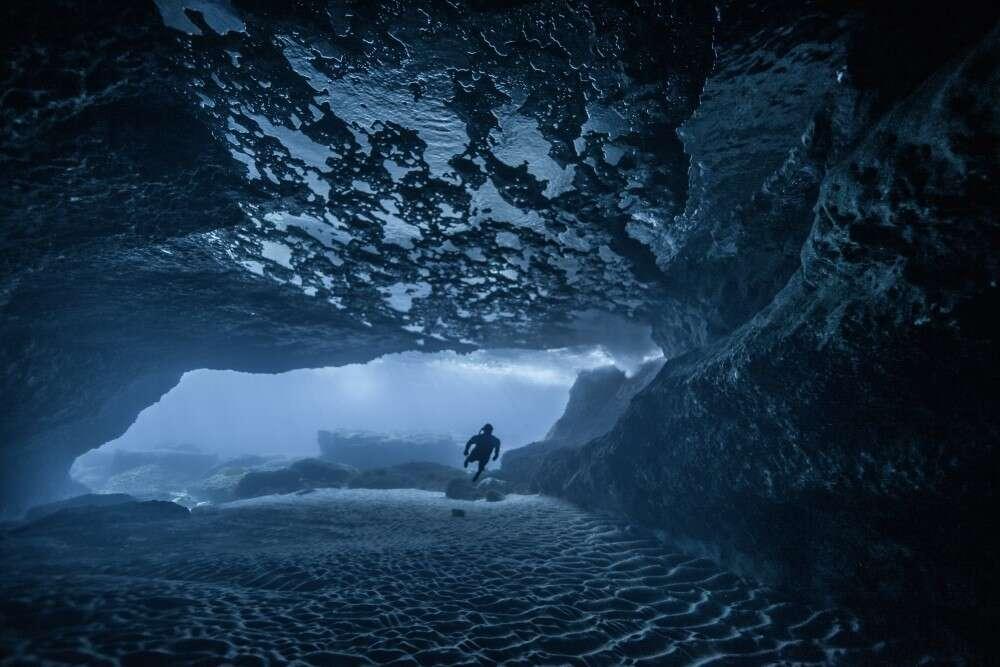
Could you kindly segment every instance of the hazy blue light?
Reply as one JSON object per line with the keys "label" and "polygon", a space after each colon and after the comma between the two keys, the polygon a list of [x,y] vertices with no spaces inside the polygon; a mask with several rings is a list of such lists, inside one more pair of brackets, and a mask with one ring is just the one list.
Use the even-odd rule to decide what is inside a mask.
{"label": "hazy blue light", "polygon": [[244,453],[278,453],[307,456],[317,454],[316,433],[317,429],[347,429],[406,434],[415,432],[455,434],[456,439],[468,438],[487,420],[493,423],[506,448],[513,448],[541,438],[562,412],[578,370],[614,363],[612,358],[600,348],[539,351],[496,350],[460,355],[450,352],[432,354],[408,353],[387,356],[363,365],[299,370],[277,375],[250,374],[227,371],[200,370],[187,373],[176,388],[142,413],[132,427],[110,446],[137,450],[185,443],[225,455]]}

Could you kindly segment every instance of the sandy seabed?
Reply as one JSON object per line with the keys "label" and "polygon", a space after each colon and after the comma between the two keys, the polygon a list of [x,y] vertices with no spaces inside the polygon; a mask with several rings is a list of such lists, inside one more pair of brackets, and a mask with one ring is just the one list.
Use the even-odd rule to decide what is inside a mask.
{"label": "sandy seabed", "polygon": [[[0,656],[5,664],[35,663],[260,665],[265,664],[596,664],[714,665],[847,663],[875,661],[884,644],[866,636],[860,622],[845,610],[811,608],[786,601],[706,561],[670,551],[644,532],[543,496],[511,496],[499,503],[454,501],[430,492],[329,489],[298,496],[269,496],[193,512],[190,518],[95,528],[77,524],[7,533],[0,545]],[[452,507],[466,510],[466,517],[451,517]]]}

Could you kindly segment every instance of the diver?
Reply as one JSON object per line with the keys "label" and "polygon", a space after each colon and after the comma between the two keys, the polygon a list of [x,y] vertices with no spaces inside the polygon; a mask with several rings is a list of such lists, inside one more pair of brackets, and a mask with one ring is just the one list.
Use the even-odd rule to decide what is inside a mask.
{"label": "diver", "polygon": [[[478,469],[472,480],[474,484],[485,469],[492,453],[494,462],[498,459],[500,451],[500,440],[492,435],[493,426],[487,422],[482,428],[478,434],[469,439],[465,447],[464,455],[465,455],[464,467],[468,468],[470,461],[477,461]],[[473,452],[469,452],[471,446]]]}

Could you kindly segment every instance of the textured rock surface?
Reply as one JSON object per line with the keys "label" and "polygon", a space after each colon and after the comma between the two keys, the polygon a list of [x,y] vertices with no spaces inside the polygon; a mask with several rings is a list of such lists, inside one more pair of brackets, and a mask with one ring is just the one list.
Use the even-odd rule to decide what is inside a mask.
{"label": "textured rock surface", "polygon": [[232,498],[249,498],[273,494],[284,494],[302,490],[318,488],[333,488],[345,486],[357,476],[358,471],[353,467],[313,458],[297,460],[287,467],[273,470],[257,470],[248,472],[239,479],[232,491]]}
{"label": "textured rock surface", "polygon": [[[445,496],[452,499],[472,501],[486,497],[487,489],[481,489],[469,479],[466,474],[461,477],[450,481],[445,488]],[[495,489],[489,489],[489,491],[499,494]]]}
{"label": "textured rock surface", "polygon": [[417,436],[397,437],[381,434],[365,432],[330,431],[320,430],[318,434],[318,443],[322,458],[362,469],[382,468],[413,462],[428,462],[443,465],[457,465],[462,461],[461,446],[448,436]]}
{"label": "textured rock surface", "polygon": [[996,177],[1000,123],[996,108],[1000,46],[995,32],[932,75],[922,87],[900,101],[824,176],[799,268],[771,304],[729,336],[670,362],[609,434],[580,449],[560,451],[545,461],[543,488],[590,505],[616,508],[771,581],[819,591],[840,590],[864,600],[897,601],[907,622],[919,613],[937,625],[954,623],[968,632],[985,631],[997,575],[996,562],[986,545],[993,533],[989,516],[995,497],[998,398],[995,336],[987,322],[997,308],[998,247]]}
{"label": "textured rock surface", "polygon": [[24,525],[14,529],[16,533],[50,532],[66,532],[78,535],[83,532],[91,542],[102,543],[107,536],[103,532],[109,529],[126,535],[129,524],[181,520],[189,519],[190,513],[188,509],[178,504],[161,500],[141,501],[127,500],[123,502],[76,504],[59,509],[51,513],[46,513]]}
{"label": "textured rock surface", "polygon": [[105,451],[95,450],[77,459],[72,469],[73,479],[96,491],[103,493],[113,492],[130,493],[152,499],[150,493],[175,491],[195,480],[203,479],[219,462],[217,455],[200,453],[193,448],[189,451],[182,449],[167,449],[140,451],[120,450]]}
{"label": "textured rock surface", "polygon": [[33,521],[67,508],[92,507],[103,507],[137,501],[134,497],[124,494],[85,494],[63,500],[45,504],[32,508],[25,514],[24,519],[28,521]]}
{"label": "textured rock surface", "polygon": [[367,489],[414,489],[443,492],[453,480],[466,478],[468,476],[461,469],[432,462],[409,462],[389,467],[365,470],[351,480],[349,484],[350,488]]}
{"label": "textured rock surface", "polygon": [[614,367],[603,368],[580,373],[571,391],[564,413],[546,435],[545,440],[562,441],[574,446],[582,444],[609,431],[616,423],[635,395],[653,379],[663,366],[663,361],[659,359],[646,362],[629,375]]}
{"label": "textured rock surface", "polygon": [[663,360],[654,360],[643,363],[630,378],[617,367],[607,367],[581,372],[572,386],[564,413],[548,432],[543,440],[506,452],[502,458],[502,476],[522,488],[535,489],[534,478],[540,467],[541,458],[558,449],[565,447],[578,447],[610,431],[627,409],[634,396],[652,380],[663,366]]}
{"label": "textured rock surface", "polygon": [[285,494],[309,488],[299,473],[288,468],[282,468],[277,470],[263,471],[252,471],[247,473],[240,478],[233,490],[233,497],[238,498],[249,498],[275,494]]}

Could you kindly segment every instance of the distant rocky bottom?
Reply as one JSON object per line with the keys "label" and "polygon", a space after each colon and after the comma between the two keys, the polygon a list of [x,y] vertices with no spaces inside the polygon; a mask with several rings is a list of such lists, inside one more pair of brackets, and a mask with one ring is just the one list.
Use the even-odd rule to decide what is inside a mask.
{"label": "distant rocky bottom", "polygon": [[476,486],[471,483],[467,471],[437,462],[414,460],[381,467],[355,466],[321,457],[296,459],[279,456],[246,455],[225,460],[192,451],[154,450],[136,451],[97,452],[88,456],[76,469],[80,481],[99,493],[85,495],[32,509],[26,516],[61,508],[67,503],[110,503],[115,498],[172,501],[190,508],[268,495],[297,493],[326,488],[387,489],[413,489],[441,492],[451,489],[450,496],[455,498],[501,500],[506,492],[525,490],[528,486],[499,479],[501,470],[490,470]]}

